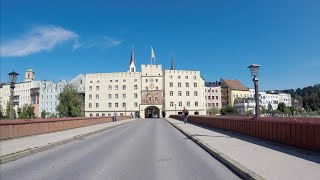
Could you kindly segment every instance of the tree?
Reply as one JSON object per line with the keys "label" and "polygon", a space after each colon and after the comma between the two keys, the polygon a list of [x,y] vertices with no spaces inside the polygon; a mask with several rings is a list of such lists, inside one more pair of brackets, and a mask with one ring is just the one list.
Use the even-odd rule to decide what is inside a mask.
{"label": "tree", "polygon": [[30,106],[32,105],[25,104],[22,108],[18,108],[21,110],[18,111],[18,115],[19,119],[30,119],[35,118],[34,113],[34,107]]}
{"label": "tree", "polygon": [[76,90],[73,86],[68,84],[64,87],[63,92],[61,92],[58,98],[59,102],[59,104],[56,109],[58,111],[58,115],[61,117],[77,117],[81,116],[81,102],[80,97]]}
{"label": "tree", "polygon": [[4,115],[2,111],[3,110],[1,104],[0,107],[0,119],[4,119]]}
{"label": "tree", "polygon": [[291,114],[291,111],[289,107],[285,107],[283,113],[287,115]]}
{"label": "tree", "polygon": [[213,107],[207,110],[207,112],[208,115],[215,115],[219,113],[220,112],[218,108],[214,107]]}
{"label": "tree", "polygon": [[284,102],[280,102],[278,105],[278,109],[280,112],[284,112],[285,107],[286,109],[286,104]]}
{"label": "tree", "polygon": [[41,118],[46,118],[46,111],[44,109],[41,113]]}
{"label": "tree", "polygon": [[261,108],[261,112],[262,114],[266,114],[267,110],[266,110],[265,106],[262,106]]}
{"label": "tree", "polygon": [[221,115],[235,115],[236,113],[236,111],[234,107],[224,107],[226,108],[221,108],[220,111]]}

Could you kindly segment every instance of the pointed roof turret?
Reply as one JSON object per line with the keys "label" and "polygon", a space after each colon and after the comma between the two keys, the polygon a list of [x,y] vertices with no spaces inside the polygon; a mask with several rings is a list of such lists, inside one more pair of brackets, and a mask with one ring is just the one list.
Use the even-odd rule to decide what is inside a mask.
{"label": "pointed roof turret", "polygon": [[134,66],[135,64],[134,51],[133,46],[132,44],[132,49],[131,53],[130,64],[129,62],[130,66],[133,62]]}
{"label": "pointed roof turret", "polygon": [[171,68],[171,70],[175,70],[174,61],[174,56],[172,55]]}

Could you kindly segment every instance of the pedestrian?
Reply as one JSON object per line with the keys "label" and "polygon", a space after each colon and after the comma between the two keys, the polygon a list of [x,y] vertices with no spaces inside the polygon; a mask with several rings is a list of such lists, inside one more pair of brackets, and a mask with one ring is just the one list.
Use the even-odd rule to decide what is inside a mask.
{"label": "pedestrian", "polygon": [[188,121],[188,115],[189,113],[187,109],[186,110],[184,106],[182,113],[183,119],[184,119],[184,123],[185,125]]}
{"label": "pedestrian", "polygon": [[117,120],[117,114],[118,113],[114,112],[114,122],[118,121]]}

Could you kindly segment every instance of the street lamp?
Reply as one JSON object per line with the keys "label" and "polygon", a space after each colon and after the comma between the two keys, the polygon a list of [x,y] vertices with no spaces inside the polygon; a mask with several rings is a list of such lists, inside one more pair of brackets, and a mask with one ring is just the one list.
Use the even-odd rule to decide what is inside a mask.
{"label": "street lamp", "polygon": [[14,106],[13,102],[14,96],[14,90],[16,81],[19,74],[14,71],[13,71],[9,73],[8,72],[10,83],[10,100],[9,109],[10,107],[9,115],[9,119],[14,119]]}
{"label": "street lamp", "polygon": [[176,111],[176,104],[174,104],[175,106],[175,116],[177,114]]}
{"label": "street lamp", "polygon": [[255,113],[256,117],[259,117],[260,116],[259,99],[258,82],[258,77],[259,69],[261,65],[259,65],[254,63],[247,67],[251,70],[250,71],[252,76],[253,76],[253,80],[255,89],[255,104],[256,102]]}

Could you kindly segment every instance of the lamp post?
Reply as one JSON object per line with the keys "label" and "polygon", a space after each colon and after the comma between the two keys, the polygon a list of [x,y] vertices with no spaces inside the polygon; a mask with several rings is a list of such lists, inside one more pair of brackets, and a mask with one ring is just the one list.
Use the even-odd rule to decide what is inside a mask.
{"label": "lamp post", "polygon": [[247,67],[251,70],[250,71],[252,76],[253,76],[253,80],[255,89],[255,101],[256,105],[255,110],[255,116],[258,117],[260,116],[259,99],[258,82],[258,77],[259,69],[261,65],[259,65],[254,63]]}
{"label": "lamp post", "polygon": [[14,119],[14,106],[13,102],[14,96],[14,91],[16,80],[19,74],[14,71],[13,71],[9,73],[8,72],[10,83],[10,100],[9,109],[10,107],[9,115],[9,119]]}
{"label": "lamp post", "polygon": [[176,110],[176,104],[174,104],[175,106],[175,115],[177,115]]}

